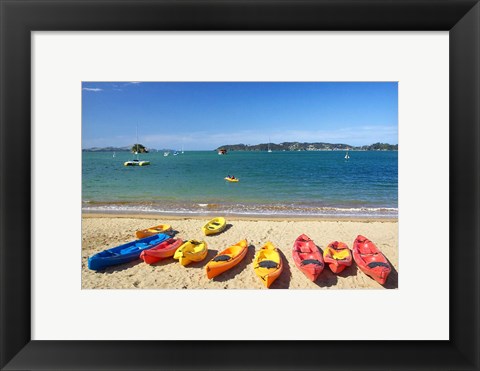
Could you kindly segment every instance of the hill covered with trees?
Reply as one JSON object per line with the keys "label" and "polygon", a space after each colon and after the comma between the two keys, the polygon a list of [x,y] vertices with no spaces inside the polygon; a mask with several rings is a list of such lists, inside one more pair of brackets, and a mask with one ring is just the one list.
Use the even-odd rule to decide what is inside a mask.
{"label": "hill covered with trees", "polygon": [[331,143],[317,142],[313,143],[303,142],[284,142],[279,144],[271,143],[263,143],[254,145],[238,144],[221,146],[215,149],[217,151],[221,149],[224,149],[228,151],[266,151],[270,149],[273,151],[317,151],[340,150],[357,150],[372,151],[376,150],[391,151],[398,151],[398,144],[394,145],[383,143],[376,143],[369,145],[359,146],[355,146],[339,143]]}

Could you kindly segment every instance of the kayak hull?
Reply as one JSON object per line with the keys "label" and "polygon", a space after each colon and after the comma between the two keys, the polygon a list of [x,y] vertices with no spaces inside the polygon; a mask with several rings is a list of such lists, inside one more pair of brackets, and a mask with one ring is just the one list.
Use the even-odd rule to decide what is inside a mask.
{"label": "kayak hull", "polygon": [[147,250],[141,251],[140,257],[145,263],[149,264],[153,264],[162,260],[173,256],[178,248],[183,244],[183,240],[170,238],[157,246]]}
{"label": "kayak hull", "polygon": [[127,243],[98,253],[88,258],[88,268],[92,270],[101,270],[107,267],[127,263],[139,259],[140,255],[143,251],[157,246],[165,240],[171,237],[166,234],[157,234],[152,236]]}
{"label": "kayak hull", "polygon": [[266,288],[269,288],[281,274],[283,270],[283,262],[279,251],[271,242],[267,242],[256,254],[254,260],[254,268],[255,274],[259,277]]}
{"label": "kayak hull", "polygon": [[[246,255],[248,250],[248,244],[246,238],[236,244],[231,246],[217,254],[206,266],[206,270],[207,278],[211,279],[215,277],[232,268],[242,261]],[[218,258],[227,258],[230,260],[221,260]]]}
{"label": "kayak hull", "polygon": [[391,271],[391,266],[386,258],[381,251],[377,248],[375,244],[366,237],[359,235],[355,240],[353,246],[353,258],[360,270],[382,285],[385,284]]}
{"label": "kayak hull", "polygon": [[229,182],[239,182],[239,179],[235,179],[237,178],[233,179],[228,177],[223,178]]}
{"label": "kayak hull", "polygon": [[221,217],[218,217],[211,220],[202,227],[202,231],[206,236],[211,235],[217,234],[223,231],[226,227],[226,222],[225,218]]}
{"label": "kayak hull", "polygon": [[323,257],[315,243],[307,235],[303,234],[295,240],[293,247],[292,256],[297,267],[305,276],[313,282],[317,279],[324,269],[324,262]]}
{"label": "kayak hull", "polygon": [[208,251],[207,247],[207,243],[203,241],[192,240],[188,240],[181,245],[176,251],[173,256],[174,259],[179,260],[179,262],[182,266],[186,266],[192,262],[199,262],[205,259],[207,255]]}
{"label": "kayak hull", "polygon": [[150,165],[150,163],[149,161],[145,161],[131,160],[133,161],[128,161],[124,162],[124,166],[146,166]]}

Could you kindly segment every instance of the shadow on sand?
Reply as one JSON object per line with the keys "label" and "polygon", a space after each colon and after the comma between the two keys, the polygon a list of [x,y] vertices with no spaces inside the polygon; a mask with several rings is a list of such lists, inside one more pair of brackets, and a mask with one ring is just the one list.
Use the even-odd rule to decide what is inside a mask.
{"label": "shadow on sand", "polygon": [[269,289],[289,289],[292,274],[291,273],[291,269],[289,263],[284,254],[279,248],[278,250],[282,260],[283,265],[283,269],[280,275],[271,285]]}
{"label": "shadow on sand", "polygon": [[394,267],[390,260],[387,258],[386,258],[391,267],[391,271],[388,277],[386,282],[383,286],[384,288],[389,289],[397,289],[398,287],[398,272]]}
{"label": "shadow on sand", "polygon": [[220,274],[212,279],[212,281],[217,282],[224,282],[229,280],[233,278],[238,274],[243,271],[246,267],[248,265],[252,262],[255,254],[255,248],[252,244],[247,247],[247,253],[243,260],[235,266],[227,271]]}
{"label": "shadow on sand", "polygon": [[149,265],[153,267],[158,266],[162,266],[171,264],[178,263],[178,260],[173,259],[173,255],[172,257],[165,258],[159,261]]}
{"label": "shadow on sand", "polygon": [[[349,277],[350,276],[356,276],[358,273],[358,268],[352,258],[352,264],[344,269],[343,271],[338,274],[338,276],[345,278]],[[329,269],[328,267],[325,269]]]}
{"label": "shadow on sand", "polygon": [[202,268],[214,257],[218,254],[218,251],[216,250],[208,249],[206,258],[201,261],[197,262],[193,262],[187,265],[187,267],[198,268]]}
{"label": "shadow on sand", "polygon": [[175,238],[175,236],[179,233],[181,232],[178,231],[173,229],[170,231],[165,233],[167,234],[171,237],[169,238]]}
{"label": "shadow on sand", "polygon": [[314,283],[315,284],[320,287],[329,287],[334,286],[337,284],[338,280],[336,273],[335,275],[326,265],[323,270],[322,272]]}
{"label": "shadow on sand", "polygon": [[137,259],[130,262],[113,266],[107,267],[104,269],[97,271],[97,272],[110,274],[113,273],[122,271],[127,270],[141,263],[143,263],[143,260],[139,259]]}

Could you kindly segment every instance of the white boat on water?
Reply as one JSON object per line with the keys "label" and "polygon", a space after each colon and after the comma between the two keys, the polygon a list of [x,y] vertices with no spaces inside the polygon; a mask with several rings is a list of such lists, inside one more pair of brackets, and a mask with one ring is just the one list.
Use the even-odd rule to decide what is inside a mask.
{"label": "white boat on water", "polygon": [[140,160],[139,161],[138,148],[138,126],[137,124],[136,137],[136,148],[137,146],[135,153],[134,153],[136,157],[132,160],[131,160],[124,162],[124,166],[145,166],[150,165],[150,161]]}
{"label": "white boat on water", "polygon": [[165,151],[167,152],[164,152],[163,156],[165,157],[169,156],[170,152],[169,151]]}
{"label": "white boat on water", "polygon": [[345,160],[348,160],[350,157],[348,153],[348,151],[347,151],[345,156]]}

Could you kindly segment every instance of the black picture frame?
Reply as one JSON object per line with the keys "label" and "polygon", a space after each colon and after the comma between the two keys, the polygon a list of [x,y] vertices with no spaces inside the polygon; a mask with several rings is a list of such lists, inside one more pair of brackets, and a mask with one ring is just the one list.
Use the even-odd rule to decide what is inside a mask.
{"label": "black picture frame", "polygon": [[[133,0],[62,0],[0,0],[1,53],[0,88],[1,105],[0,146],[1,162],[0,187],[0,367],[5,370],[176,369],[233,369],[294,370],[327,369],[367,370],[392,369],[478,370],[480,366],[479,355],[479,195],[480,41],[480,6],[476,0],[336,0],[207,1]],[[31,31],[77,30],[109,31],[144,30],[259,30],[263,31],[300,30],[379,30],[448,31],[450,43],[450,159],[449,163],[450,179],[450,257],[450,306],[450,341],[217,341],[31,341],[31,191],[33,186],[31,182]],[[389,331],[386,325],[371,331]]]}

